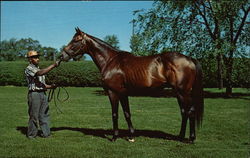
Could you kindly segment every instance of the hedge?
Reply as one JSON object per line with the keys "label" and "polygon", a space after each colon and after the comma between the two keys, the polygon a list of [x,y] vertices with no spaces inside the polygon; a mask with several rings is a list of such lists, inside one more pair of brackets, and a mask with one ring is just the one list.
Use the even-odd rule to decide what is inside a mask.
{"label": "hedge", "polygon": [[[95,65],[92,61],[82,61],[80,62],[66,62],[68,63],[63,62],[59,67],[54,69],[46,75],[46,83],[50,84],[52,83],[56,83],[57,85],[64,86],[68,86],[83,87],[87,86],[90,87],[97,86],[101,86],[100,74],[99,71]],[[25,79],[24,71],[28,64],[28,62],[23,62],[17,61],[19,62],[0,62],[0,85],[2,86],[7,85],[22,86],[26,86],[27,84],[26,77]],[[51,62],[41,61],[39,65],[41,67],[39,68],[44,68],[53,63]]]}

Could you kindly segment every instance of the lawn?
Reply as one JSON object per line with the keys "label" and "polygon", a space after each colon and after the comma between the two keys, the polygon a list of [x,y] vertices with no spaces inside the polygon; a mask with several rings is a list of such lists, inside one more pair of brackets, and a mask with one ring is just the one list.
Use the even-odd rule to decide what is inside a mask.
{"label": "lawn", "polygon": [[[153,97],[130,97],[130,104],[133,124],[136,130],[136,137],[134,143],[126,141],[127,127],[121,108],[119,108],[119,125],[121,136],[116,142],[110,142],[112,132],[111,107],[107,96],[100,93],[101,88],[76,88],[70,87],[66,88],[70,96],[69,100],[63,103],[57,103],[63,113],[59,113],[53,102],[50,103],[50,109],[52,137],[47,139],[39,137],[33,140],[27,139],[25,135],[28,120],[27,109],[27,91],[26,87],[0,87],[0,124],[1,128],[0,133],[0,157],[24,157],[22,158],[36,157],[45,158],[43,157],[60,158],[69,157],[73,158],[77,157],[82,158],[90,157],[103,158],[124,158],[128,157],[147,158],[165,158],[169,157],[186,158],[204,158],[208,157],[215,158],[249,158],[250,136],[249,138],[250,124],[249,118],[250,114],[250,92],[245,89],[234,89],[235,97],[228,99],[224,98],[217,89],[206,89],[205,112],[203,123],[203,127],[197,132],[197,139],[194,144],[189,144],[170,139],[179,134],[181,120],[179,108],[175,98]],[[62,91],[62,97],[66,94]],[[187,131],[186,138],[189,135]]]}

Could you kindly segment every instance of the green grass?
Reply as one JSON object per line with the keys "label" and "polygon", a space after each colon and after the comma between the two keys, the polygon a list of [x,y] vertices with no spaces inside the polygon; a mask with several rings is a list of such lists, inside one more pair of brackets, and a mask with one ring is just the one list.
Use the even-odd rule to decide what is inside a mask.
{"label": "green grass", "polygon": [[[123,138],[119,138],[116,142],[110,142],[112,125],[111,114],[111,107],[107,96],[100,95],[97,91],[101,90],[101,88],[67,88],[71,98],[67,101],[58,105],[63,112],[62,114],[58,114],[53,102],[50,103],[52,138],[44,139],[39,137],[34,140],[30,140],[25,137],[25,133],[28,119],[26,98],[27,90],[25,87],[0,87],[0,157],[21,157],[25,158],[34,157],[49,157],[54,158],[75,157],[84,158],[89,157],[124,158],[128,157],[147,158],[165,158],[169,157],[186,158],[247,158],[249,157],[249,133],[250,100],[249,91],[242,89],[233,89],[238,93],[237,97],[226,99],[213,95],[205,99],[205,114],[203,122],[203,126],[197,133],[197,139],[194,144],[188,144],[173,140],[167,139],[162,139],[160,135],[178,135],[181,121],[179,109],[175,98],[130,97],[130,101],[132,116],[132,121],[135,128],[139,133],[134,143],[130,143]],[[128,129],[120,106],[119,113],[119,127],[123,132]],[[205,89],[212,94],[222,92],[214,89]],[[185,136],[188,137],[188,131]]]}

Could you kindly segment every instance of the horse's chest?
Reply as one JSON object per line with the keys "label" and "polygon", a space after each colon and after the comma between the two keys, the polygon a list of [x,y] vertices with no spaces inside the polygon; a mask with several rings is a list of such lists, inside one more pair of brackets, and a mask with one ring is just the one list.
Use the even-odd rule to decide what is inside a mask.
{"label": "horse's chest", "polygon": [[124,73],[121,69],[115,68],[111,69],[110,69],[102,74],[102,79],[103,83],[107,86],[111,86],[118,85],[122,84],[124,79]]}

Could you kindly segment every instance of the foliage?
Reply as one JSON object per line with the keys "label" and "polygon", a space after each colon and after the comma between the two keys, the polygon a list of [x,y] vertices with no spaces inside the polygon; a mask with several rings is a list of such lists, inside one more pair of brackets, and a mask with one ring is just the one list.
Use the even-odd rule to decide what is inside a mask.
{"label": "foliage", "polygon": [[[143,43],[143,36],[138,34],[134,35],[132,35],[130,40],[130,44],[131,52],[136,55],[141,56],[149,55],[150,53],[150,51],[141,47]],[[153,52],[152,50],[151,52]]]}
{"label": "foliage", "polygon": [[27,65],[27,63],[18,61],[20,62],[0,62],[0,84],[1,86],[5,85],[9,85],[22,86],[26,85],[26,81],[24,75],[24,70]]}
{"label": "foliage", "polygon": [[[42,158],[46,157],[55,158],[69,157],[76,158],[145,158],[213,158],[245,158],[249,157],[249,107],[249,91],[247,99],[241,98],[225,99],[217,97],[205,99],[205,116],[203,122],[203,127],[197,131],[197,141],[193,144],[187,144],[177,141],[169,139],[172,135],[177,136],[180,129],[181,118],[179,109],[176,98],[130,97],[130,105],[133,124],[136,130],[137,135],[134,143],[127,142],[125,137],[119,138],[115,143],[108,140],[112,138],[112,130],[111,108],[108,97],[98,93],[102,88],[74,88],[70,87],[66,88],[70,96],[69,100],[58,105],[63,112],[62,114],[58,114],[54,103],[50,101],[50,109],[52,137],[47,139],[38,137],[34,140],[27,139],[25,135],[27,128],[28,115],[27,96],[27,88],[23,87],[0,87],[0,121],[1,130],[0,139],[0,157],[9,158],[18,157],[22,158],[31,157]],[[119,108],[119,128],[125,136],[127,132],[127,126],[122,112],[122,108]],[[245,89],[235,89],[239,92],[246,95]],[[216,94],[214,89],[206,89],[212,94]],[[65,93],[61,91],[62,95]]]}
{"label": "foliage", "polygon": [[[89,86],[87,87],[97,86],[101,86],[101,81],[100,76],[101,78],[99,71],[95,65],[92,61],[78,61],[80,62],[75,62],[61,63],[60,67],[47,74],[47,82],[50,83],[55,83],[60,86],[71,86],[82,87]],[[42,66],[45,67],[45,65]]]}
{"label": "foliage", "polygon": [[204,87],[211,87],[209,88],[214,87],[212,88],[217,87],[217,75],[216,71],[217,71],[215,56],[211,55],[206,58],[202,58],[200,61],[201,65],[202,63],[203,77],[203,81]]}
{"label": "foliage", "polygon": [[234,66],[233,64],[234,70],[232,74],[232,81],[233,85],[232,85],[233,87],[237,85],[237,86],[242,87],[250,88],[250,59],[248,58],[236,58],[238,59],[234,59]]}
{"label": "foliage", "polygon": [[[93,86],[99,86],[101,85],[100,74],[93,62],[89,61],[82,61],[80,62],[75,62],[61,63],[60,67],[57,68],[53,70],[46,75],[46,82],[49,84],[54,83],[61,86],[74,86],[78,87]],[[27,84],[24,73],[24,71],[28,64],[28,62],[24,62],[18,61],[20,62],[0,62],[0,85],[9,85],[22,86],[26,86]],[[40,65],[39,63],[40,68],[44,68],[53,63],[51,62],[43,62],[41,61]]]}
{"label": "foliage", "polygon": [[103,40],[109,44],[113,47],[117,49],[119,49],[119,41],[117,36],[115,35],[109,35],[105,36]]}
{"label": "foliage", "polygon": [[5,40],[1,41],[1,45],[0,52],[1,50],[0,57],[0,61],[8,61],[23,60],[25,57],[27,52],[31,50],[35,50],[38,51],[42,58],[42,59],[50,61],[55,59],[58,53],[57,49],[50,47],[42,47],[38,40],[34,40],[31,38],[23,38],[19,40],[15,39],[16,38],[12,38],[9,40]]}
{"label": "foliage", "polygon": [[[250,64],[250,59],[248,58],[234,58],[234,62],[233,67],[234,69],[232,73],[232,87],[239,87],[250,88],[250,70],[249,72]],[[202,64],[203,74],[203,81],[204,87],[208,87],[213,88],[218,87],[217,84],[218,84],[217,79],[217,75],[216,56],[210,55],[209,57],[200,59],[200,63]],[[223,67],[223,70],[225,70],[225,64]],[[224,82],[226,82],[226,78],[224,78]]]}
{"label": "foliage", "polygon": [[198,59],[207,58],[210,56],[214,56],[218,64],[217,70],[218,74],[218,78],[220,81],[223,75],[222,68],[224,63],[225,72],[224,77],[229,94],[232,87],[233,58],[240,57],[249,57],[249,46],[248,42],[250,37],[249,20],[250,3],[246,0],[238,1],[208,1],[204,0],[196,1],[169,1],[164,0],[155,2],[153,8],[146,11],[135,11],[134,14],[137,18],[132,21],[136,24],[136,35],[142,39],[139,43],[140,45],[136,50],[139,52],[143,52],[148,55],[149,53],[153,54],[161,51],[167,49],[167,50],[178,51]]}
{"label": "foliage", "polygon": [[[228,43],[230,43],[230,18],[234,18],[234,24],[233,34],[236,35],[242,17],[246,14],[249,9],[249,5],[246,0],[237,2],[225,1],[220,2],[216,1],[205,1],[155,1],[153,8],[146,11],[145,10],[135,11],[134,14],[136,16],[135,23],[136,36],[141,36],[142,41],[140,47],[143,49],[157,53],[166,48],[170,48],[174,51],[179,51],[198,58],[202,57],[202,55],[208,51],[213,53],[216,44],[226,45],[222,49],[229,48]],[[236,47],[240,48],[242,53],[246,51],[247,41],[249,41],[249,25],[243,21],[242,29],[239,35],[241,40],[237,41],[238,46]],[[228,49],[223,53],[229,53]]]}
{"label": "foliage", "polygon": [[43,56],[46,61],[55,61],[56,59],[56,54],[59,54],[57,50],[55,48],[49,47],[44,47],[39,50],[41,55],[42,56]]}

